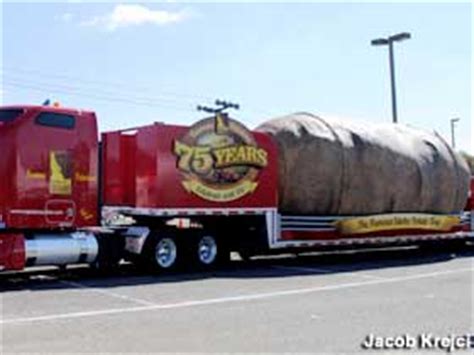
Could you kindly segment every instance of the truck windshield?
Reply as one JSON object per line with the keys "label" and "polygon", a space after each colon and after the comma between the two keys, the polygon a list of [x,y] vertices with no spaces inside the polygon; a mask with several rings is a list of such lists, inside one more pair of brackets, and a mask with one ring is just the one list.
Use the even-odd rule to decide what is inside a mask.
{"label": "truck windshield", "polygon": [[23,110],[21,109],[2,109],[4,110],[0,110],[0,123],[6,123],[11,122],[14,120],[23,113]]}

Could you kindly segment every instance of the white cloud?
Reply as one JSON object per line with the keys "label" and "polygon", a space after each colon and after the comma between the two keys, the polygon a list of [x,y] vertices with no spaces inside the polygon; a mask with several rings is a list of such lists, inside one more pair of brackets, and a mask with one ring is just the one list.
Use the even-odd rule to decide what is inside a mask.
{"label": "white cloud", "polygon": [[190,14],[188,11],[182,11],[174,12],[162,10],[153,10],[145,6],[136,4],[120,4],[115,6],[111,13],[100,16],[96,16],[89,20],[82,22],[81,25],[86,26],[94,26],[103,27],[109,31],[113,31],[121,27],[135,26],[147,24],[164,25],[180,22],[188,18]]}

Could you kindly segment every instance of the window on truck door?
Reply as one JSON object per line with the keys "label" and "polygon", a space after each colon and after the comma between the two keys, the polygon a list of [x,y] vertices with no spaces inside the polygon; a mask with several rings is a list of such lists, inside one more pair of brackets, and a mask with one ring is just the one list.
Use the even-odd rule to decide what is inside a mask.
{"label": "window on truck door", "polygon": [[47,112],[43,112],[38,115],[35,120],[36,124],[44,126],[60,128],[65,129],[69,129],[71,130],[75,128],[75,117],[71,115],[56,113]]}

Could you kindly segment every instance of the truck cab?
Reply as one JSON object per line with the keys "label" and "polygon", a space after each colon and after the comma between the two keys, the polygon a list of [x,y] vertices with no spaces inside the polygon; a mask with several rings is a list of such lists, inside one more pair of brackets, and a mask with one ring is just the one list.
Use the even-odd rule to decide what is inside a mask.
{"label": "truck cab", "polygon": [[7,106],[0,109],[0,144],[3,155],[0,161],[0,228],[19,231],[39,229],[65,229],[97,225],[97,198],[98,150],[96,117],[93,112],[83,111],[46,106]]}

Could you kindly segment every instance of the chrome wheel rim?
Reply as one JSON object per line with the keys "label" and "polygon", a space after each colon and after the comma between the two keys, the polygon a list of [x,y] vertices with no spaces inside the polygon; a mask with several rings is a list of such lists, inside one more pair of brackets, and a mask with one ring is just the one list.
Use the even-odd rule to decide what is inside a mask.
{"label": "chrome wheel rim", "polygon": [[215,261],[217,254],[217,244],[214,238],[209,236],[204,236],[200,241],[198,245],[198,253],[199,261],[204,264],[208,265],[213,263]]}
{"label": "chrome wheel rim", "polygon": [[158,243],[155,249],[155,258],[156,262],[160,267],[165,268],[169,268],[175,263],[177,255],[177,248],[175,243],[172,239],[168,238],[162,238]]}

